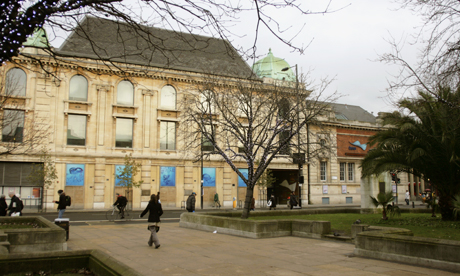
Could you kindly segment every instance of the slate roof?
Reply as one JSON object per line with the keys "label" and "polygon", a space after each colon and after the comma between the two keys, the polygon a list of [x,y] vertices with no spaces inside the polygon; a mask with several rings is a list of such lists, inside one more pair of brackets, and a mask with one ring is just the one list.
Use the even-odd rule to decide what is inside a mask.
{"label": "slate roof", "polygon": [[376,123],[376,117],[362,108],[358,106],[343,104],[331,103],[329,104],[335,113],[337,119],[342,120],[358,121],[363,122]]}
{"label": "slate roof", "polygon": [[241,78],[257,78],[251,69],[229,42],[225,40],[179,32],[140,25],[136,29],[126,23],[86,16],[57,51],[63,55],[107,60],[144,66],[178,70]]}

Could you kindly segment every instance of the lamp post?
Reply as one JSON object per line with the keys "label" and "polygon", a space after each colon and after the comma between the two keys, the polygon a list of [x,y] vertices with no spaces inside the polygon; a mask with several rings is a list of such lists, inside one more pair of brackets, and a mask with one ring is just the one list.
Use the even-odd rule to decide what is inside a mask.
{"label": "lamp post", "polygon": [[[293,161],[298,164],[298,173],[297,178],[299,186],[299,206],[302,207],[302,192],[301,185],[303,184],[303,180],[301,184],[301,176],[302,166],[305,160],[305,156],[301,157],[300,148],[300,127],[299,129],[300,121],[300,115],[299,104],[301,99],[297,99],[297,109],[296,107],[297,119],[298,126],[297,133],[297,157],[292,159],[298,159]],[[288,67],[283,68],[281,71],[288,71],[290,68],[295,67],[295,79],[296,83],[295,88],[296,96],[299,97],[299,89],[298,70],[298,66],[296,63],[294,66]]]}

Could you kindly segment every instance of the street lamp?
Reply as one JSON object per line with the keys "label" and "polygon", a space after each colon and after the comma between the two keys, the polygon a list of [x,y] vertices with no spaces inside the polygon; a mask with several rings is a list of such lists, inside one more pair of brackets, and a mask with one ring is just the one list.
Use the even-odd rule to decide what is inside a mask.
{"label": "street lamp", "polygon": [[[297,154],[294,154],[293,162],[298,164],[298,178],[297,178],[299,186],[299,206],[302,207],[302,202],[301,198],[302,194],[301,190],[301,186],[303,183],[303,179],[301,184],[301,174],[302,166],[305,161],[305,155],[302,156],[300,152],[300,127],[299,129],[300,121],[300,117],[299,102],[303,99],[298,99],[297,108],[296,107],[297,117],[298,128],[297,131]],[[280,70],[284,72],[289,70],[290,68],[295,67],[295,79],[296,83],[295,90],[297,97],[299,96],[299,87],[298,72],[298,68],[297,64],[293,65],[295,66],[287,67],[286,67]]]}

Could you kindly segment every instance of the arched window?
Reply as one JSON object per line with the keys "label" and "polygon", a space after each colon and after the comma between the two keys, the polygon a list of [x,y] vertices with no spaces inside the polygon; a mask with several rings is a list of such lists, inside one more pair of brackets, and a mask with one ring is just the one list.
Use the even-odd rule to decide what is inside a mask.
{"label": "arched window", "polygon": [[117,104],[126,105],[134,105],[134,87],[133,85],[130,81],[124,80],[118,84],[117,91]]}
{"label": "arched window", "polygon": [[203,91],[201,95],[200,94],[201,108],[203,113],[209,113],[213,114],[215,111],[215,103],[214,94],[213,92],[209,90],[204,90],[206,91]]}
{"label": "arched window", "polygon": [[22,69],[18,68],[13,68],[7,72],[6,77],[6,95],[9,96],[25,96],[26,94],[26,87],[27,79],[26,74]]}
{"label": "arched window", "polygon": [[167,85],[163,87],[161,91],[161,107],[171,108],[172,109],[176,109],[176,91],[174,87],[170,85]]}
{"label": "arched window", "polygon": [[88,89],[88,83],[86,78],[81,75],[76,75],[71,78],[70,83],[69,96],[69,100],[82,101],[87,101]]}

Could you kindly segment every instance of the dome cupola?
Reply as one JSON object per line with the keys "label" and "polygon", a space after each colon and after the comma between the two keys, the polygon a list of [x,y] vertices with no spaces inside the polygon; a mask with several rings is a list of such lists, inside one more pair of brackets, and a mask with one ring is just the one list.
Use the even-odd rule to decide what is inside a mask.
{"label": "dome cupola", "polygon": [[[253,70],[259,77],[264,78],[264,77],[283,81],[288,81],[295,82],[296,80],[295,75],[290,66],[285,60],[274,56],[270,48],[267,56],[257,61],[253,66]],[[283,68],[289,68],[288,70],[282,71]]]}

